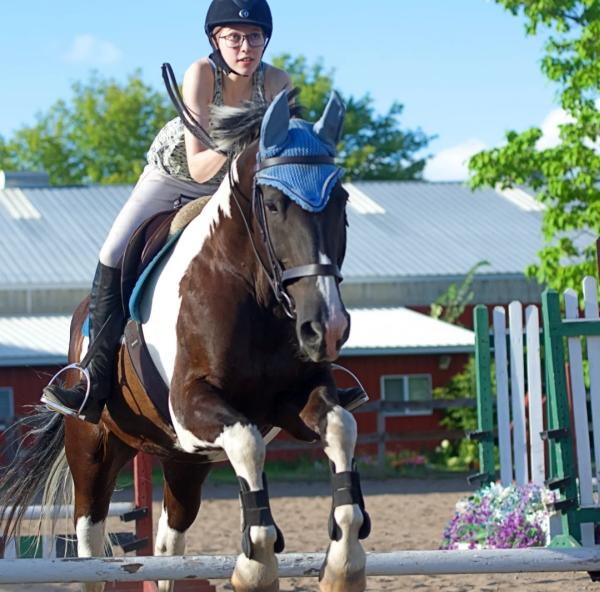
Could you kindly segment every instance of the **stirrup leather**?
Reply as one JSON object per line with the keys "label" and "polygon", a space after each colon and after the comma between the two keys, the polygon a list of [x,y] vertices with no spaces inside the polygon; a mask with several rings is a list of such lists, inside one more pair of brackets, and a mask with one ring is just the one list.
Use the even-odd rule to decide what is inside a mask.
{"label": "stirrup leather", "polygon": [[52,400],[48,400],[44,394],[41,395],[40,401],[46,405],[48,409],[70,417],[75,417],[82,420],[85,420],[85,415],[82,413],[88,401],[91,390],[91,380],[88,368],[84,367],[79,363],[72,363],[59,370],[51,379],[46,388],[52,385],[60,375],[68,370],[75,369],[79,371],[85,378],[86,382],[86,389],[83,402],[78,410],[75,410]]}

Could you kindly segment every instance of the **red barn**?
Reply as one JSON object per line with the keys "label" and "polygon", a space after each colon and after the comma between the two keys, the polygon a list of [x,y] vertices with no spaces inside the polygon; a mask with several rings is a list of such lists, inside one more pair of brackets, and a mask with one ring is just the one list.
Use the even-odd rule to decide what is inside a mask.
{"label": "red barn", "polygon": [[[532,196],[521,190],[480,190],[474,193],[460,183],[374,182],[347,183],[349,232],[342,290],[344,301],[353,314],[353,328],[340,362],[360,378],[372,398],[408,403],[431,398],[431,391],[461,370],[471,349],[471,332],[433,320],[425,314],[432,303],[464,280],[474,265],[485,260],[472,280],[472,302],[505,303],[515,300],[539,302],[540,287],[522,274],[542,247],[540,207]],[[38,400],[42,385],[65,360],[68,316],[88,290],[100,247],[119,209],[130,194],[131,186],[49,187],[43,175],[6,173],[0,192],[0,368],[0,422]],[[407,407],[386,415],[384,428],[391,432],[402,432],[415,439],[405,444],[417,448],[435,443],[425,433],[439,428],[440,413],[424,407]],[[374,413],[363,413],[359,419],[363,432],[375,429],[376,419]],[[339,384],[351,385],[350,379],[340,373]]]}

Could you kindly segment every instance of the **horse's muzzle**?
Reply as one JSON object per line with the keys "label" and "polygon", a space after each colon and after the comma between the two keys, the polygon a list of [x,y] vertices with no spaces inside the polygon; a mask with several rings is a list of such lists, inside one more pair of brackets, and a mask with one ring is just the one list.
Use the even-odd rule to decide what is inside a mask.
{"label": "horse's muzzle", "polygon": [[339,321],[334,323],[328,322],[323,323],[315,320],[308,320],[302,323],[299,328],[299,339],[301,348],[313,362],[330,362],[336,360],[339,356],[341,348],[348,338],[350,325],[348,313],[344,313],[343,317]]}

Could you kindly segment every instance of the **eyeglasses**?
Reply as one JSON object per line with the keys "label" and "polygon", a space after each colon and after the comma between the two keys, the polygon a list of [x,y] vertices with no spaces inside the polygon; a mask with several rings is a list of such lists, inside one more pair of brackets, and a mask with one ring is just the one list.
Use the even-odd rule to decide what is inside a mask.
{"label": "eyeglasses", "polygon": [[253,32],[248,34],[232,33],[218,38],[224,39],[227,47],[236,49],[241,47],[245,39],[248,42],[249,46],[254,48],[263,46],[265,43],[265,38],[262,32]]}

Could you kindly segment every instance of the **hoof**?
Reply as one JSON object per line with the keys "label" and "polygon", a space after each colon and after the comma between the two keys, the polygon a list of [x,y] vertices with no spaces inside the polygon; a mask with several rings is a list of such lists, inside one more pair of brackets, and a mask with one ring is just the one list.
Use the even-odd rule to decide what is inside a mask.
{"label": "hoof", "polygon": [[243,554],[238,556],[235,568],[231,578],[232,585],[235,592],[279,592],[279,586],[277,562],[275,555],[265,558],[263,562],[246,558]]}
{"label": "hoof", "polygon": [[366,589],[366,578],[364,570],[351,574],[335,574],[329,569],[325,567],[321,572],[319,579],[319,588],[320,592],[364,592]]}
{"label": "hoof", "polygon": [[251,586],[244,582],[245,583],[240,582],[236,577],[235,572],[231,579],[231,581],[234,592],[279,592],[279,582],[280,581],[276,580],[271,583],[267,585]]}

